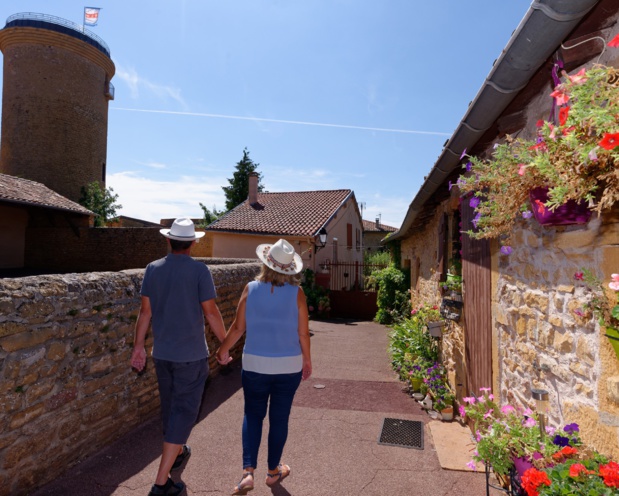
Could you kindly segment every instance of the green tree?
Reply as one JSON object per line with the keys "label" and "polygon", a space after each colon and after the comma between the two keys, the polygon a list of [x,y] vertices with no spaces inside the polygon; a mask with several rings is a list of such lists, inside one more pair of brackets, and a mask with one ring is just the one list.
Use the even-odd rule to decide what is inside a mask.
{"label": "green tree", "polygon": [[96,214],[94,221],[95,227],[101,227],[110,221],[115,220],[116,216],[116,211],[123,206],[117,203],[118,195],[113,193],[113,189],[110,187],[106,189],[101,188],[100,184],[96,180],[86,186],[81,188],[81,197],[78,203]]}
{"label": "green tree", "polygon": [[264,188],[261,183],[262,179],[262,175],[256,171],[259,164],[254,162],[250,159],[248,149],[244,148],[243,153],[243,157],[236,165],[236,170],[233,174],[232,178],[228,179],[229,185],[222,187],[226,197],[226,202],[225,206],[227,211],[231,210],[246,200],[249,194],[249,173],[254,172],[258,173],[258,192],[262,192]]}
{"label": "green tree", "polygon": [[198,227],[205,227],[215,221],[226,212],[217,210],[215,205],[213,205],[213,209],[209,210],[206,206],[201,203],[199,203],[204,215],[204,219],[199,225]]}

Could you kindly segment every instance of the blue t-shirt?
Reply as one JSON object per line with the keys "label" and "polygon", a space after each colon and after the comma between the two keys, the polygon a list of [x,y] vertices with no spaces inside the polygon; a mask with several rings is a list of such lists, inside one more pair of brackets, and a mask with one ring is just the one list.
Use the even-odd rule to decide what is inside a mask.
{"label": "blue t-shirt", "polygon": [[216,292],[210,271],[204,263],[195,260],[190,256],[169,253],[166,257],[150,263],[146,269],[141,290],[141,295],[149,298],[152,311],[152,327],[154,339],[154,345],[152,354],[154,358],[176,362],[186,362],[199,360],[208,357],[208,350],[205,334],[205,322],[201,302],[215,298]]}

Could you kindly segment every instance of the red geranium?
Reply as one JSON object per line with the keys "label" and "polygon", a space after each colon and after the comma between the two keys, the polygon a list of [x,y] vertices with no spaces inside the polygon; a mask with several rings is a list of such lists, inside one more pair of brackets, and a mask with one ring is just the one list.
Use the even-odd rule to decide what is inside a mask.
{"label": "red geranium", "polygon": [[600,475],[602,476],[605,484],[609,487],[614,487],[619,488],[619,464],[615,462],[611,461],[605,465],[600,465],[599,470]]}
{"label": "red geranium", "polygon": [[594,471],[588,470],[584,465],[579,463],[574,463],[576,464],[571,465],[569,469],[569,473],[570,477],[576,478],[582,475],[596,474],[596,472]]}
{"label": "red geranium", "polygon": [[562,127],[566,122],[569,114],[570,108],[570,106],[565,106],[567,107],[562,107],[559,112],[559,123]]}
{"label": "red geranium", "polygon": [[598,144],[602,147],[608,150],[611,150],[618,146],[619,146],[619,133],[605,133],[602,140]]}
{"label": "red geranium", "polygon": [[523,488],[526,492],[527,496],[539,496],[538,487],[543,484],[547,486],[551,486],[551,482],[546,473],[535,468],[528,468],[524,473],[522,477],[522,484]]}
{"label": "red geranium", "polygon": [[619,34],[617,34],[608,44],[609,47],[619,47]]}

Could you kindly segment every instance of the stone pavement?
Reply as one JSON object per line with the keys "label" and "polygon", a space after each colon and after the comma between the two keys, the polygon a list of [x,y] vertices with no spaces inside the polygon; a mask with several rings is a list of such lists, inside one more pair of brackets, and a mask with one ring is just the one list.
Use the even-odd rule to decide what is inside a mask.
{"label": "stone pavement", "polygon": [[[347,321],[310,321],[314,373],[308,381],[303,382],[296,395],[291,416],[289,436],[282,461],[292,467],[292,475],[271,489],[264,484],[266,457],[266,432],[263,438],[255,489],[250,495],[301,496],[381,496],[385,495],[464,496],[482,496],[486,494],[484,474],[442,469],[438,459],[428,422],[434,422],[403,389],[390,367],[387,352],[387,328],[371,322]],[[221,375],[210,381],[199,421],[188,440],[193,452],[184,469],[174,475],[175,480],[182,480],[187,486],[187,495],[228,495],[241,473],[241,431],[243,400],[240,382],[240,364],[234,363],[228,375]],[[30,496],[147,496],[154,479],[160,454],[161,440],[159,419],[153,419],[94,456],[82,462],[53,482],[35,492]],[[377,444],[385,417],[422,421],[424,425],[424,450]],[[453,449],[464,449],[456,444]]]}

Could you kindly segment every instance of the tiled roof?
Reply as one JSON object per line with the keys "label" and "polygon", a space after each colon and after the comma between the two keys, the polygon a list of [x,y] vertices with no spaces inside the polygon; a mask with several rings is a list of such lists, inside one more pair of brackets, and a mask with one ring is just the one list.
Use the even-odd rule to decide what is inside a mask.
{"label": "tiled roof", "polygon": [[73,212],[85,215],[95,215],[84,207],[64,197],[40,183],[33,181],[13,176],[0,173],[0,202],[7,202],[26,205],[48,208]]}
{"label": "tiled roof", "polygon": [[257,203],[252,206],[247,200],[207,227],[206,231],[254,233],[299,236],[314,236],[318,231],[354,192],[346,190],[308,191],[301,192],[263,193],[257,193]]}
{"label": "tiled roof", "polygon": [[380,223],[378,229],[375,221],[370,221],[363,219],[363,232],[396,232],[397,228]]}

